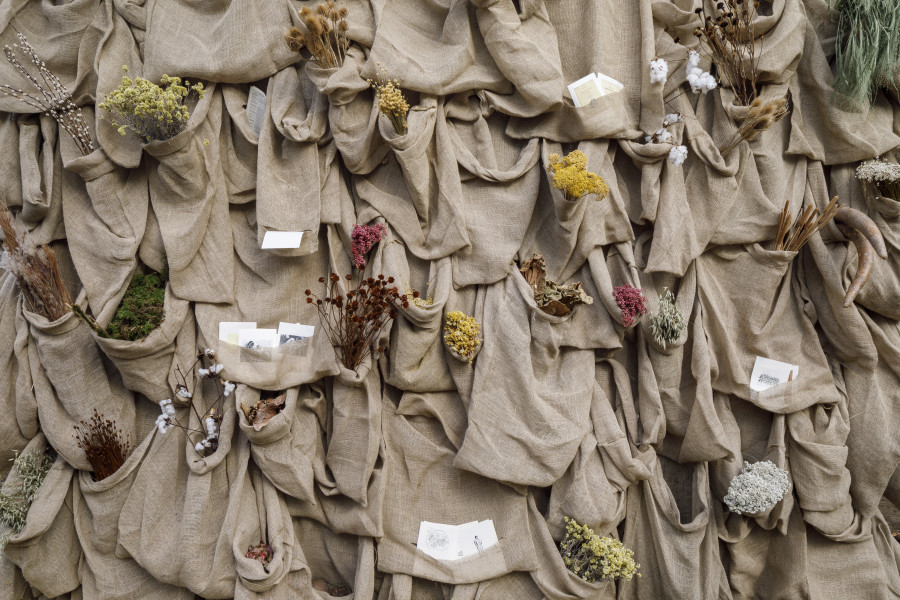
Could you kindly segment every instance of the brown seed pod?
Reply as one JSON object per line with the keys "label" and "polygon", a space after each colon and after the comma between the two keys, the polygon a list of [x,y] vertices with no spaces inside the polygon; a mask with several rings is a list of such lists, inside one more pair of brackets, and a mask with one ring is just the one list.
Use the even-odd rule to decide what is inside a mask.
{"label": "brown seed pod", "polygon": [[883,259],[887,259],[887,251],[885,242],[876,224],[864,213],[860,211],[846,206],[842,206],[835,215],[834,220],[844,223],[857,230],[863,234],[879,256]]}
{"label": "brown seed pod", "polygon": [[873,247],[863,233],[843,223],[838,222],[837,226],[843,235],[853,242],[857,250],[858,258],[857,271],[845,296],[843,307],[846,308],[850,307],[859,292],[867,281],[871,273],[873,267],[875,251]]}

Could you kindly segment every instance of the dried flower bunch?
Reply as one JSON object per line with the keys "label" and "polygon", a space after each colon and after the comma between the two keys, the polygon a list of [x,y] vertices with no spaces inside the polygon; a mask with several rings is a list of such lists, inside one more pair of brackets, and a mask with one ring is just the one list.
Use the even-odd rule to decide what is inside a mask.
{"label": "dried flower bunch", "polygon": [[695,10],[701,22],[694,32],[711,62],[716,64],[720,76],[725,78],[742,105],[749,105],[757,97],[758,87],[758,68],[759,54],[756,47],[755,24],[759,2],[751,0],[722,0],[717,3],[713,15],[707,15],[703,7]]}
{"label": "dried flower bunch", "polygon": [[647,300],[641,289],[633,287],[628,284],[614,288],[613,295],[617,304],[622,311],[624,327],[628,328],[634,325],[640,317],[648,313],[648,310],[645,305]]}
{"label": "dried flower bunch", "polygon": [[775,251],[796,251],[803,247],[811,236],[825,226],[828,222],[832,220],[840,207],[837,203],[837,196],[835,196],[820,216],[817,208],[810,206],[802,212],[797,221],[792,223],[792,218],[790,214],[790,199],[787,200],[782,212],[775,240]]}
{"label": "dried flower bunch", "polygon": [[358,269],[364,269],[366,265],[365,256],[375,244],[381,241],[386,229],[383,224],[377,223],[373,225],[354,225],[352,233],[351,253],[354,264]]}
{"label": "dried flower bunch", "polygon": [[[422,308],[426,308],[432,306],[434,302],[434,297],[430,296],[426,298],[419,295],[414,297],[413,296],[414,290],[408,286],[404,286],[404,290],[408,297],[413,297],[413,305]],[[425,285],[431,285],[429,283]]]}
{"label": "dried flower bunch", "polygon": [[596,535],[593,530],[585,525],[579,525],[575,519],[564,517],[566,525],[566,536],[560,544],[559,549],[565,566],[584,581],[592,583],[606,579],[622,579],[631,580],[635,575],[642,576],[638,572],[640,565],[634,562],[633,551],[628,549],[619,541],[609,537],[601,537]]}
{"label": "dried flower bunch", "polygon": [[586,170],[587,158],[580,150],[574,150],[561,159],[558,154],[551,154],[548,158],[548,171],[553,173],[553,186],[565,192],[567,199],[576,200],[587,194],[597,194],[597,200],[601,200],[609,195],[609,189],[603,178],[596,174]]}
{"label": "dried flower bunch", "polygon": [[[308,289],[304,291],[309,304],[315,303],[322,323],[331,341],[338,359],[348,369],[355,370],[364,359],[371,354],[378,335],[398,315],[397,306],[408,308],[410,296],[401,294],[396,286],[392,286],[395,278],[382,275],[357,280],[355,287],[350,289],[345,295],[339,293],[337,285],[341,277],[331,272],[327,282],[325,298],[321,298]],[[345,278],[349,283],[353,278],[348,273]],[[326,283],[326,278],[320,276],[319,283]],[[379,346],[376,351],[384,352],[385,348]],[[418,297],[418,292],[413,291],[412,298]]]}
{"label": "dried flower bunch", "polygon": [[2,258],[0,256],[0,266],[14,275],[23,294],[27,308],[51,321],[55,321],[67,314],[71,299],[61,278],[55,253],[51,248],[45,245],[36,246],[15,222],[10,212],[6,209],[0,209],[0,228],[4,234]]}
{"label": "dried flower bunch", "polygon": [[[172,399],[165,399],[159,402],[162,414],[157,417],[156,425],[160,434],[165,434],[175,426],[181,429],[194,439],[205,436],[195,443],[195,451],[202,457],[208,456],[217,450],[220,426],[224,415],[224,398],[233,393],[236,387],[234,383],[219,377],[224,366],[215,362],[216,354],[211,348],[198,353],[196,360],[187,372],[191,372],[196,366],[198,376],[202,379],[214,380],[217,392],[215,400],[207,407],[198,407],[194,400],[194,395],[188,383],[187,376],[180,366],[176,366],[175,377],[178,382],[175,389],[174,401],[181,405],[189,405],[202,429],[191,428],[181,424],[177,418],[175,404]],[[207,363],[206,367],[198,367],[198,365]]]}
{"label": "dried flower bunch", "polygon": [[546,279],[546,267],[544,258],[538,254],[534,254],[532,258],[523,261],[520,270],[533,291],[536,304],[545,313],[557,316],[564,316],[568,314],[579,304],[593,304],[593,299],[585,293],[579,282],[561,285]]}
{"label": "dried flower bunch", "polygon": [[14,459],[13,467],[16,476],[14,488],[5,493],[0,493],[0,552],[4,548],[10,536],[20,533],[26,525],[27,514],[47,474],[55,461],[56,455],[55,451],[48,445],[44,452],[31,452],[19,455]]}
{"label": "dried flower bunch", "polygon": [[241,403],[241,409],[249,425],[253,426],[254,430],[259,431],[276,415],[283,409],[286,401],[286,396],[285,392],[262,392],[258,401],[251,406]]}
{"label": "dried flower bunch", "polygon": [[[8,61],[41,93],[39,97],[8,85],[0,85],[0,91],[7,95],[21,100],[45,114],[54,118],[62,129],[68,133],[82,154],[86,156],[92,152],[94,148],[90,131],[81,109],[74,104],[74,99],[55,74],[48,69],[44,61],[38,58],[33,48],[22,33],[16,31],[19,42],[12,46],[4,45],[4,52]],[[13,49],[21,51],[38,70],[40,80],[29,72],[16,56]]]}
{"label": "dried flower bunch", "polygon": [[[163,75],[159,85],[141,77],[131,78],[125,75],[119,87],[112,91],[98,106],[113,114],[112,124],[123,137],[130,130],[140,137],[142,142],[161,141],[169,139],[183,131],[189,119],[190,114],[187,104],[203,97],[205,92],[202,82],[192,85],[186,80],[182,83],[181,78]],[[123,66],[124,71],[128,72],[128,66]]]}
{"label": "dried flower bunch", "polygon": [[263,567],[264,571],[268,574],[268,564],[271,562],[274,552],[273,548],[263,540],[260,540],[259,544],[250,546],[246,554],[245,553],[246,558],[254,559],[259,561]]}
{"label": "dried flower bunch", "polygon": [[391,123],[397,135],[405,135],[407,131],[407,115],[409,111],[409,105],[399,87],[399,81],[395,79],[391,80],[387,74],[387,70],[379,65],[380,75],[374,80],[368,80],[369,84],[373,87],[380,112],[386,116]]}
{"label": "dried flower bunch", "polygon": [[886,161],[880,158],[866,161],[860,164],[856,171],[856,177],[861,181],[865,182],[874,186],[880,196],[896,200],[900,200],[900,164]]}
{"label": "dried flower bunch", "polygon": [[449,312],[445,317],[444,332],[444,340],[447,346],[472,364],[476,349],[480,344],[479,338],[480,330],[480,325],[475,319],[457,310]]}
{"label": "dried flower bunch", "polygon": [[159,326],[164,318],[165,287],[167,278],[165,272],[161,274],[153,272],[147,274],[135,273],[113,318],[108,327],[104,328],[78,305],[72,305],[72,311],[83,320],[102,338],[136,341],[144,338]]}
{"label": "dried flower bunch", "polygon": [[874,99],[879,87],[896,90],[900,87],[900,4],[894,0],[829,0],[829,4],[837,11],[837,25],[835,43],[835,85],[836,99],[842,101],[852,109],[862,109]]}
{"label": "dried flower bunch", "polygon": [[75,437],[79,446],[85,453],[92,468],[92,477],[94,481],[102,481],[116,472],[124,463],[132,448],[122,432],[112,420],[106,419],[95,408],[91,418],[87,423],[83,420],[75,428],[76,432]]}
{"label": "dried flower bunch", "polygon": [[684,330],[686,324],[683,315],[675,302],[675,297],[671,290],[665,289],[664,294],[658,297],[659,309],[657,313],[651,316],[650,323],[650,330],[656,342],[665,348],[667,344],[677,342]]}
{"label": "dried flower bunch", "polygon": [[304,46],[308,49],[313,58],[324,68],[334,68],[341,67],[350,43],[347,37],[348,25],[346,19],[348,12],[347,7],[337,8],[333,0],[319,4],[314,11],[304,6],[298,13],[306,31],[305,33],[296,27],[291,27],[285,37],[288,46],[293,50],[299,53]]}
{"label": "dried flower bunch", "polygon": [[790,93],[785,96],[772,101],[763,102],[761,98],[754,99],[750,104],[747,116],[739,125],[737,130],[729,140],[719,148],[720,154],[724,157],[743,140],[750,141],[754,140],[760,133],[764,131],[787,115],[790,110]]}
{"label": "dried flower bunch", "polygon": [[739,514],[753,514],[765,511],[777,504],[791,489],[790,479],[787,471],[778,467],[770,461],[762,461],[751,464],[744,461],[744,468],[741,473],[733,478],[724,501],[730,511]]}
{"label": "dried flower bunch", "polygon": [[314,579],[312,583],[313,588],[324,593],[331,597],[343,597],[351,595],[353,591],[350,587],[342,585],[330,585],[327,581],[320,579]]}

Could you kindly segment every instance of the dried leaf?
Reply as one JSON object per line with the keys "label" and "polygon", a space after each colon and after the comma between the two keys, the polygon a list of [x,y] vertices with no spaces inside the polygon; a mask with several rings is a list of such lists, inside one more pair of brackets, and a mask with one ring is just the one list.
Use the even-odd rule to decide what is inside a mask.
{"label": "dried leaf", "polygon": [[[536,296],[535,299],[538,306],[547,313],[552,315],[563,316],[567,314],[578,304],[593,304],[593,299],[585,293],[581,286],[581,282],[576,282],[560,286],[549,280],[546,281],[544,293],[540,297]],[[563,312],[560,307],[567,309]]]}
{"label": "dried leaf", "polygon": [[256,431],[260,431],[273,417],[279,413],[285,404],[286,398],[286,394],[281,394],[274,398],[257,402],[256,409],[256,414],[253,422],[253,426]]}
{"label": "dried leaf", "polygon": [[247,420],[248,424],[253,424],[253,409],[242,403],[241,404],[241,409]]}
{"label": "dried leaf", "polygon": [[546,272],[546,267],[544,258],[538,254],[534,254],[532,258],[527,260],[523,261],[520,271],[533,291],[536,299],[544,293]]}

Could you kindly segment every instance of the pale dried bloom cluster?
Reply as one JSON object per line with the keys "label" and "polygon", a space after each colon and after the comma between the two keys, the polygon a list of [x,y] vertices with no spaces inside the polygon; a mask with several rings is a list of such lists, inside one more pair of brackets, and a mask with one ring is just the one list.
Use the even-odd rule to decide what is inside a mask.
{"label": "pale dried bloom cluster", "polygon": [[305,33],[296,27],[291,27],[285,37],[286,42],[291,49],[299,53],[303,47],[307,48],[314,59],[324,68],[336,68],[343,65],[343,61],[350,44],[347,37],[348,25],[346,19],[349,10],[345,7],[338,9],[333,0],[329,0],[318,5],[315,11],[305,7],[301,8],[299,15],[306,31]]}
{"label": "pale dried bloom cluster", "polygon": [[753,514],[762,512],[772,507],[791,491],[791,484],[787,471],[778,467],[770,461],[761,461],[751,464],[744,461],[744,468],[741,473],[732,479],[728,492],[724,499],[725,503],[731,511],[740,514]]}
{"label": "pale dried bloom cluster", "polygon": [[[40,97],[28,93],[23,90],[7,85],[0,85],[0,90],[5,94],[21,100],[45,114],[54,118],[63,129],[71,136],[82,155],[89,155],[94,149],[88,125],[80,108],[76,107],[73,97],[63,85],[57,76],[48,69],[44,61],[40,60],[24,35],[17,31],[18,43],[12,46],[4,45],[4,52],[8,60],[40,93]],[[21,51],[38,70],[40,80],[29,72],[16,56],[13,49]]]}
{"label": "pale dried bloom cluster", "polygon": [[860,180],[873,184],[876,188],[879,195],[896,200],[900,200],[900,164],[885,161],[880,158],[862,162],[858,167],[856,173],[856,177]]}
{"label": "pale dried bloom cluster", "polygon": [[[181,78],[163,75],[159,85],[141,77],[132,78],[124,76],[119,87],[112,91],[98,106],[113,114],[112,124],[123,137],[130,130],[140,137],[143,142],[168,140],[183,131],[189,119],[190,115],[186,102],[204,97],[204,88],[201,82],[192,85],[186,80],[182,83]],[[128,71],[127,66],[123,66],[123,70]]]}
{"label": "pale dried bloom cluster", "polygon": [[574,150],[561,159],[559,155],[554,153],[548,156],[548,171],[553,173],[553,185],[566,193],[567,199],[576,200],[587,194],[597,194],[597,200],[601,200],[609,195],[609,189],[604,179],[600,175],[586,170],[587,158],[580,150]]}
{"label": "pale dried bloom cluster", "polygon": [[666,289],[664,294],[658,297],[659,309],[657,313],[650,318],[650,330],[656,342],[665,348],[668,343],[675,343],[680,337],[685,327],[685,320],[679,308],[675,303],[675,297],[671,290]]}
{"label": "pale dried bloom cluster", "polygon": [[405,135],[407,131],[407,115],[409,111],[409,105],[399,87],[399,81],[395,79],[389,79],[385,68],[379,65],[380,75],[374,80],[367,80],[374,89],[380,112],[387,117],[398,135]]}
{"label": "pale dried bloom cluster", "polygon": [[650,82],[653,83],[660,83],[664,84],[667,80],[668,72],[668,65],[666,60],[662,58],[656,58],[650,62],[649,68]]}
{"label": "pale dried bloom cluster", "polygon": [[598,536],[586,525],[581,525],[574,519],[563,517],[566,524],[566,535],[559,548],[565,566],[584,581],[592,583],[605,579],[620,579],[631,580],[635,575],[642,576],[638,572],[640,565],[634,561],[633,552],[625,547],[620,541],[604,536]]}
{"label": "pale dried bloom cluster", "polygon": [[445,317],[444,334],[445,342],[449,348],[472,363],[475,354],[475,350],[480,344],[478,337],[480,333],[480,325],[475,319],[458,310],[449,312]]}
{"label": "pale dried bloom cluster", "polygon": [[715,77],[708,71],[703,71],[700,67],[700,54],[694,50],[689,51],[688,61],[686,67],[686,77],[694,95],[701,92],[704,94],[715,89],[718,85]]}
{"label": "pale dried bloom cluster", "polygon": [[790,109],[790,94],[773,101],[763,102],[761,98],[754,99],[750,104],[747,116],[740,124],[732,138],[719,149],[722,156],[725,156],[743,140],[752,141],[763,131],[764,131],[787,115]]}

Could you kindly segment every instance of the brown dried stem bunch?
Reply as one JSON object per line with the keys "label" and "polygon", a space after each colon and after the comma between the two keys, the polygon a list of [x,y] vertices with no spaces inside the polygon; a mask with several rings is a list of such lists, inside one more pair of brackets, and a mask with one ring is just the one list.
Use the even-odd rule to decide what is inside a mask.
{"label": "brown dried stem bunch", "polygon": [[0,262],[1,266],[16,276],[18,284],[24,296],[27,308],[31,311],[41,315],[51,321],[55,321],[65,315],[72,302],[60,275],[57,261],[54,251],[46,245],[36,246],[15,223],[10,212],[5,208],[0,210],[0,227],[4,235],[3,246],[5,251]]}
{"label": "brown dried stem bunch", "polygon": [[[386,277],[382,274],[364,279],[359,275],[355,286],[343,296],[337,286],[341,278],[332,272],[328,279],[325,298],[321,298],[308,289],[304,291],[309,304],[315,303],[322,323],[341,363],[350,370],[355,370],[364,359],[372,353],[378,335],[398,314],[398,305],[408,309],[410,297],[406,294],[401,295],[392,277]],[[345,278],[349,283],[354,277],[348,273]],[[418,298],[418,292],[413,290],[411,298]],[[319,277],[319,283],[325,283],[327,278]],[[384,352],[385,348],[378,346],[377,351]]]}
{"label": "brown dried stem bunch", "polygon": [[85,452],[93,470],[92,478],[96,481],[101,481],[116,472],[124,463],[132,448],[129,443],[113,421],[104,418],[95,408],[93,414],[89,422],[81,421],[80,425],[75,426],[76,433],[75,437],[80,448]]}
{"label": "brown dried stem bunch", "polygon": [[793,222],[790,213],[790,199],[787,200],[782,211],[778,229],[775,240],[775,251],[797,251],[804,246],[810,237],[825,226],[828,222],[832,220],[840,207],[837,203],[838,198],[836,195],[826,207],[821,215],[815,207],[810,206],[802,212],[797,221]]}
{"label": "brown dried stem bunch", "polygon": [[790,94],[773,101],[764,102],[759,97],[753,100],[750,104],[747,117],[740,123],[737,130],[727,143],[719,148],[720,154],[724,157],[743,140],[750,141],[756,138],[760,133],[764,131],[787,115],[790,109]]}
{"label": "brown dried stem bunch", "polygon": [[757,96],[758,64],[759,56],[757,52],[754,20],[757,15],[758,1],[748,0],[720,0],[716,5],[715,13],[708,15],[703,7],[695,10],[702,23],[694,31],[710,60],[718,66],[720,81],[724,76],[742,105],[749,105]]}
{"label": "brown dried stem bunch", "polygon": [[[45,114],[54,118],[58,123],[72,138],[83,155],[89,155],[94,149],[90,131],[81,109],[76,106],[72,96],[54,73],[49,70],[44,62],[38,58],[33,48],[22,33],[16,31],[19,42],[12,46],[4,45],[4,52],[8,61],[41,93],[39,97],[9,85],[0,85],[0,91],[7,95],[21,100]],[[14,53],[13,49],[20,50],[38,70],[40,80],[29,72]]]}
{"label": "brown dried stem bunch", "polygon": [[296,27],[291,27],[285,37],[286,42],[291,49],[299,53],[304,45],[323,68],[335,68],[343,65],[343,61],[350,44],[347,35],[348,25],[346,19],[348,12],[347,7],[337,8],[333,0],[329,0],[318,5],[314,11],[304,6],[298,13],[306,31],[305,32]]}

